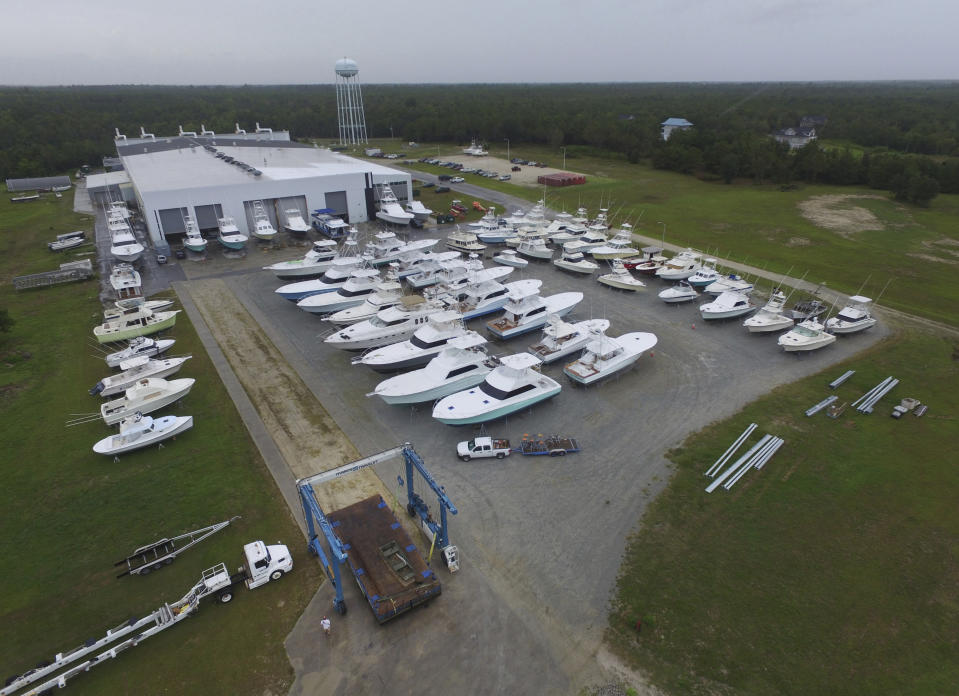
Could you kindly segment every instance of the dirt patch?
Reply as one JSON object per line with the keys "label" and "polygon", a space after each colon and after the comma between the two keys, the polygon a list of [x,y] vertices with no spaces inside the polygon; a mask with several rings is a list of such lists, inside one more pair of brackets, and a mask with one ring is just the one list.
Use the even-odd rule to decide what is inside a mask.
{"label": "dirt patch", "polygon": [[484,157],[477,157],[466,155],[458,155],[442,158],[446,161],[456,162],[472,168],[497,172],[501,175],[507,174],[511,175],[510,183],[533,187],[541,186],[537,183],[537,178],[542,175],[563,172],[571,172],[572,170],[549,167],[531,167],[520,165],[521,171],[514,173],[511,169],[514,165],[506,159],[488,156]]}
{"label": "dirt patch", "polygon": [[819,227],[833,231],[843,236],[865,231],[882,231],[886,226],[868,209],[853,204],[852,201],[865,199],[886,200],[883,196],[863,194],[829,194],[816,196],[797,204],[801,214],[808,220]]}
{"label": "dirt patch", "polygon": [[808,238],[802,237],[790,237],[786,244],[787,247],[797,247],[808,246],[812,243]]}
{"label": "dirt patch", "polygon": [[936,263],[940,263],[954,266],[959,265],[959,260],[948,259],[940,256],[935,256],[930,254],[908,253],[907,256],[926,261]]}

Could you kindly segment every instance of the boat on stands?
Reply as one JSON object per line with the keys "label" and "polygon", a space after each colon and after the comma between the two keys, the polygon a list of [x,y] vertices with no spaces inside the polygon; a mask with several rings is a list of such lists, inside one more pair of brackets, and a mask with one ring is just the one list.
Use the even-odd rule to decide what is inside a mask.
{"label": "boat on stands", "polygon": [[373,318],[381,310],[394,306],[400,302],[403,296],[403,289],[395,273],[391,269],[386,278],[377,281],[373,292],[367,296],[363,303],[334,313],[322,319],[340,326],[346,326]]}
{"label": "boat on stands", "polygon": [[824,325],[814,318],[810,318],[797,324],[787,332],[779,337],[777,343],[787,352],[806,352],[816,350],[836,342],[836,335],[829,333]]}
{"label": "boat on stands", "polygon": [[644,275],[654,275],[669,259],[662,253],[663,249],[659,247],[651,246],[641,248],[641,255],[633,258],[624,259],[624,265],[628,270],[635,271]]}
{"label": "boat on stands", "polygon": [[426,252],[438,243],[439,239],[425,239],[406,242],[400,239],[391,231],[379,231],[373,235],[373,240],[366,245],[363,255],[369,257],[371,265],[376,266],[396,261],[405,255],[415,252]]}
{"label": "boat on stands", "polygon": [[412,214],[414,219],[418,221],[425,222],[433,212],[431,209],[426,208],[422,202],[417,200],[414,200],[406,204],[406,211]]}
{"label": "boat on stands", "polygon": [[365,261],[362,257],[355,255],[355,242],[351,245],[348,240],[343,252],[331,261],[329,266],[321,277],[287,284],[280,287],[275,292],[285,299],[292,301],[298,301],[312,295],[332,292],[343,286],[352,272],[361,266]]}
{"label": "boat on stands", "polygon": [[487,331],[501,339],[508,339],[544,326],[549,315],[554,314],[562,317],[569,313],[583,298],[583,293],[577,292],[558,293],[544,298],[539,295],[538,289],[532,292],[524,287],[518,288],[508,294],[508,301],[504,308],[504,315],[498,319],[487,323]]}
{"label": "boat on stands", "polygon": [[482,145],[478,144],[476,140],[472,139],[469,147],[463,149],[463,154],[474,156],[486,156],[489,154]]}
{"label": "boat on stands", "polygon": [[633,241],[632,236],[632,226],[628,223],[623,223],[620,229],[607,244],[591,248],[589,252],[595,260],[606,260],[627,258],[636,256],[640,251],[632,246]]}
{"label": "boat on stands", "polygon": [[137,298],[141,297],[141,292],[142,280],[140,275],[131,264],[121,263],[113,266],[110,277],[110,284],[119,299]]}
{"label": "boat on stands", "polygon": [[664,280],[676,281],[677,280],[686,280],[695,274],[701,267],[701,254],[688,249],[681,252],[668,261],[655,271],[655,275]]}
{"label": "boat on stands", "polygon": [[303,258],[280,262],[262,268],[271,271],[280,279],[293,278],[303,278],[320,275],[331,266],[333,261],[337,256],[337,245],[335,241],[328,239],[324,239],[313,242],[312,247]]}
{"label": "boat on stands", "polygon": [[727,319],[746,315],[754,311],[756,307],[747,295],[741,292],[729,290],[722,293],[710,302],[700,305],[699,309],[701,316],[705,320]]}
{"label": "boat on stands", "polygon": [[115,306],[104,310],[103,315],[105,321],[116,319],[126,314],[134,312],[138,312],[144,309],[149,310],[155,313],[161,311],[165,310],[173,306],[175,300],[169,299],[145,300],[142,298],[129,298],[125,300],[119,300],[115,302]]}
{"label": "boat on stands", "polygon": [[262,200],[254,200],[251,205],[252,209],[253,225],[252,234],[259,239],[266,241],[270,241],[275,238],[277,231],[271,222],[268,214]]}
{"label": "boat on stands", "polygon": [[409,339],[382,346],[367,352],[353,360],[353,364],[361,364],[369,367],[378,372],[390,372],[406,370],[424,365],[456,338],[469,334],[479,336],[479,343],[486,343],[486,339],[465,328],[462,316],[456,311],[444,310],[430,315],[426,323],[417,328]]}
{"label": "boat on stands", "polygon": [[680,303],[694,300],[699,297],[699,292],[685,280],[680,281],[676,284],[659,292],[658,297],[666,303]]}
{"label": "boat on stands", "polygon": [[599,264],[586,258],[582,251],[574,250],[570,250],[568,245],[564,245],[561,257],[553,261],[554,265],[561,269],[573,272],[585,274],[590,274],[599,269]]}
{"label": "boat on stands", "polygon": [[127,221],[118,217],[108,220],[108,226],[111,237],[111,255],[119,261],[129,263],[136,262],[143,254],[146,248],[137,241],[132,229]]}
{"label": "boat on stands", "polygon": [[450,308],[462,314],[464,320],[468,320],[489,314],[501,309],[507,304],[511,293],[537,293],[543,281],[536,279],[530,279],[501,284],[498,280],[487,277],[485,279],[475,280],[458,289],[456,297],[446,300]]}
{"label": "boat on stands", "polygon": [[190,429],[193,425],[193,416],[165,416],[157,418],[136,414],[121,421],[118,434],[112,435],[97,442],[93,447],[93,451],[99,454],[114,456],[162,442]]}
{"label": "boat on stands", "polygon": [[736,274],[727,274],[705,287],[704,292],[713,295],[717,295],[727,291],[733,291],[748,294],[754,289],[754,284],[748,281]]}
{"label": "boat on stands", "polygon": [[609,240],[606,234],[602,231],[590,228],[577,239],[564,244],[564,249],[573,252],[577,252],[588,253],[595,248],[608,245]]}
{"label": "boat on stands", "polygon": [[566,365],[563,370],[564,374],[572,380],[583,385],[591,384],[617,373],[634,364],[647,351],[652,349],[657,343],[658,339],[656,335],[648,332],[634,332],[611,338],[604,333],[594,334],[586,346],[583,355],[577,360]]}
{"label": "boat on stands", "polygon": [[161,378],[176,373],[192,355],[171,358],[163,358],[155,359],[144,356],[133,358],[123,362],[119,365],[121,372],[103,378],[89,391],[91,395],[99,395],[103,397],[121,393],[133,386],[141,379],[150,378]]}
{"label": "boat on stands", "polygon": [[610,272],[599,276],[596,280],[600,283],[614,288],[631,291],[638,291],[645,288],[645,283],[635,277],[625,268],[620,259],[617,258],[612,260],[612,267]]}
{"label": "boat on stands", "polygon": [[329,314],[361,304],[374,292],[380,274],[377,270],[366,268],[353,269],[344,283],[333,292],[324,292],[307,296],[297,302],[299,308],[311,314]]}
{"label": "boat on stands", "polygon": [[691,276],[686,280],[690,285],[697,288],[704,288],[721,279],[723,275],[716,267],[717,261],[713,258],[705,258],[701,267]]}
{"label": "boat on stands", "polygon": [[372,318],[348,326],[329,335],[324,342],[330,346],[344,350],[364,350],[388,345],[410,339],[417,329],[427,324],[431,315],[444,311],[445,306],[442,302],[427,300],[419,295],[404,296],[398,304],[380,311]]}
{"label": "boat on stands", "polygon": [[399,202],[391,188],[387,185],[383,185],[380,192],[379,203],[379,209],[376,213],[376,218],[390,224],[401,225],[408,225],[410,221],[415,217],[414,213],[406,211]]}
{"label": "boat on stands", "polygon": [[48,249],[53,252],[58,252],[68,250],[82,245],[86,243],[86,240],[82,237],[69,237],[62,239],[58,239],[52,242],[47,242]]}
{"label": "boat on stands", "polygon": [[432,415],[436,420],[449,425],[463,425],[487,422],[529,407],[559,394],[561,387],[559,383],[539,372],[540,360],[528,352],[501,357],[500,363],[475,387],[446,396],[435,405]]}
{"label": "boat on stands", "polygon": [[143,378],[125,390],[123,398],[108,401],[101,405],[101,417],[107,425],[113,425],[137,413],[148,414],[175,402],[187,396],[195,382],[194,378],[185,378],[169,381],[162,378]]}
{"label": "boat on stands", "polygon": [[188,250],[197,253],[202,253],[206,250],[208,241],[202,235],[195,220],[189,216],[184,216],[185,231],[185,235],[183,243],[184,247]]}
{"label": "boat on stands", "polygon": [[552,258],[554,249],[548,245],[545,236],[528,236],[521,239],[515,248],[516,253],[526,257],[543,260]]}
{"label": "boat on stands", "polygon": [[240,232],[235,222],[234,218],[228,216],[218,219],[218,233],[217,238],[220,244],[224,247],[231,250],[242,250],[248,241],[248,237]]}
{"label": "boat on stands", "polygon": [[745,319],[743,325],[751,333],[766,333],[779,331],[790,328],[794,325],[794,318],[785,314],[786,295],[781,291],[777,290],[772,293],[767,302],[756,314]]}
{"label": "boat on stands", "polygon": [[179,310],[155,312],[145,308],[125,313],[115,319],[111,319],[95,327],[92,332],[99,343],[106,343],[124,341],[140,336],[150,335],[174,326]]}
{"label": "boat on stands", "polygon": [[285,221],[284,228],[288,233],[298,236],[305,236],[311,228],[305,219],[302,211],[296,207],[285,209],[284,214]]}
{"label": "boat on stands", "polygon": [[539,343],[530,346],[527,351],[541,360],[543,364],[548,364],[583,349],[594,334],[605,332],[609,328],[610,322],[605,319],[592,319],[574,323],[565,322],[559,317],[551,314],[543,331],[543,336]]}
{"label": "boat on stands", "polygon": [[467,253],[478,253],[486,250],[486,245],[479,242],[475,233],[460,229],[458,225],[457,228],[447,236],[446,243],[447,247],[454,250]]}
{"label": "boat on stands", "polygon": [[418,289],[429,287],[441,283],[447,283],[455,285],[465,282],[472,271],[482,269],[482,262],[476,256],[471,254],[469,259],[457,258],[447,261],[438,262],[419,274],[408,276],[405,281],[411,288]]}
{"label": "boat on stands", "polygon": [[496,263],[517,268],[526,268],[529,262],[525,259],[520,257],[514,249],[503,249],[491,258],[495,264]]}
{"label": "boat on stands", "polygon": [[485,379],[498,363],[497,359],[489,356],[484,349],[485,339],[475,332],[470,331],[449,341],[424,367],[389,378],[380,382],[369,396],[376,395],[383,399],[387,404],[396,405],[429,402],[477,385]]}
{"label": "boat on stands", "polygon": [[104,359],[109,367],[117,367],[123,362],[138,357],[156,357],[169,349],[175,343],[175,339],[158,339],[142,336],[130,339],[126,348],[106,355]]}
{"label": "boat on stands", "polygon": [[453,250],[441,252],[413,252],[402,255],[398,261],[399,265],[397,274],[400,279],[434,271],[442,263],[455,260],[461,258],[461,253]]}
{"label": "boat on stands", "polygon": [[876,318],[872,316],[869,307],[872,302],[871,298],[859,295],[849,296],[849,302],[837,315],[826,320],[825,326],[828,331],[835,334],[848,334],[858,332],[874,326],[877,322]]}

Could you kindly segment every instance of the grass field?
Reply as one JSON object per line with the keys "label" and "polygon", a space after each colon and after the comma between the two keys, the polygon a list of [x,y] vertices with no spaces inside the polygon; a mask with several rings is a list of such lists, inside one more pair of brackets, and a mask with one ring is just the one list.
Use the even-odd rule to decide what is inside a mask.
{"label": "grass field", "polygon": [[[192,394],[163,413],[193,414],[196,427],[159,450],[153,448],[121,456],[119,463],[91,452],[92,444],[110,432],[101,422],[66,429],[69,414],[95,412],[102,401],[85,391],[110,371],[91,345],[91,331],[100,311],[96,281],[14,293],[11,276],[52,269],[71,256],[50,254],[44,243],[60,232],[93,228],[91,219],[72,214],[72,192],[62,198],[12,205],[5,195],[0,203],[0,308],[7,308],[16,322],[10,334],[0,334],[0,434],[6,455],[0,463],[0,512],[2,575],[0,582],[0,612],[5,630],[0,640],[4,676],[22,672],[58,651],[71,648],[132,616],[141,616],[183,595],[205,569],[222,560],[234,568],[241,563],[242,543],[256,539],[288,542],[294,555],[295,571],[281,581],[250,592],[242,589],[230,606],[203,606],[196,617],[70,683],[75,693],[199,693],[220,694],[285,692],[293,677],[281,643],[320,582],[321,571],[307,555],[302,538],[184,313],[178,316],[173,353],[194,355],[177,376],[197,378]],[[149,576],[115,579],[113,563],[142,544],[236,516],[243,516],[236,524],[183,555],[173,565]]]}
{"label": "grass field", "polygon": [[[959,679],[959,506],[959,475],[954,452],[959,436],[959,361],[959,344],[936,336],[910,331],[824,373],[782,388],[752,404],[736,416],[696,434],[671,454],[677,473],[645,517],[626,554],[607,637],[619,654],[675,694],[805,694],[954,693]],[[704,472],[751,421],[760,425],[749,444],[766,431],[783,437],[787,443],[763,470],[751,472],[731,490],[706,494]],[[820,413],[809,419],[802,412],[831,393],[826,384],[848,368],[858,372],[835,393],[848,403],[890,374],[902,381],[869,417],[848,411],[835,421]],[[913,396],[931,406],[924,418],[890,419],[889,410],[903,396]],[[644,626],[637,634],[634,623],[641,616]]]}

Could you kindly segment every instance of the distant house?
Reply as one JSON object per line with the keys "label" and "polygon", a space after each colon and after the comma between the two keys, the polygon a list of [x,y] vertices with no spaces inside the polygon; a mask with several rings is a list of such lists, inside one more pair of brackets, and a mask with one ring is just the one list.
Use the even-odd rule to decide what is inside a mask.
{"label": "distant house", "polygon": [[818,115],[809,115],[801,117],[799,124],[800,128],[821,128],[826,125],[828,119],[826,116]]}
{"label": "distant house", "polygon": [[667,142],[674,130],[686,130],[694,126],[693,124],[684,118],[668,118],[666,121],[662,122],[662,139]]}
{"label": "distant house", "polygon": [[802,148],[817,137],[815,128],[791,127],[773,132],[772,136],[777,142],[786,143],[790,149],[795,149]]}

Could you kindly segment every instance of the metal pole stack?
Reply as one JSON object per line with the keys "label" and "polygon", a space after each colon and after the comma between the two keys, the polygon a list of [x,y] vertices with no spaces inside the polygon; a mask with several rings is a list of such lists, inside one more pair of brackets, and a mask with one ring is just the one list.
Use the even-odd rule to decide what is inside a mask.
{"label": "metal pole stack", "polygon": [[900,381],[890,376],[865,393],[851,405],[859,412],[867,414],[872,412],[872,407]]}
{"label": "metal pole stack", "polygon": [[731,457],[745,441],[757,426],[755,423],[751,423],[746,429],[733,443],[715,463],[705,472],[705,476],[714,476],[718,471]]}
{"label": "metal pole stack", "polygon": [[834,402],[838,400],[838,396],[833,395],[806,410],[805,414],[808,418]]}
{"label": "metal pole stack", "polygon": [[733,474],[739,471],[742,467],[747,468],[752,464],[747,464],[755,454],[763,448],[772,437],[771,435],[767,434],[761,438],[759,442],[755,445],[726,470],[715,479],[705,490],[707,493],[711,493]]}
{"label": "metal pole stack", "polygon": [[828,385],[831,389],[835,389],[842,384],[852,376],[856,372],[853,370],[849,370]]}

